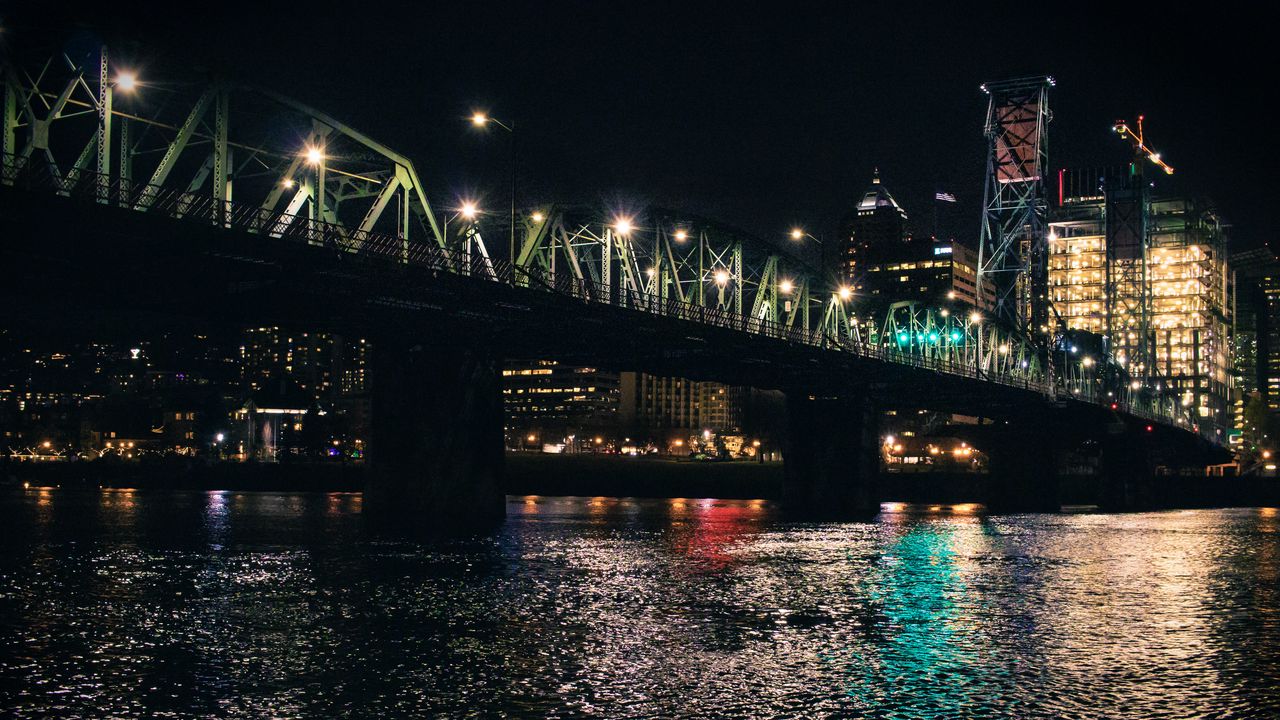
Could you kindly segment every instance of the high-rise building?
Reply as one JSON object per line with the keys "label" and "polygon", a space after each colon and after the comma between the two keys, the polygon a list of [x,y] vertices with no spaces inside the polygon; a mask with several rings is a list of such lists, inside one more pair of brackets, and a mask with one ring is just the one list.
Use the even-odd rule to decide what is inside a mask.
{"label": "high-rise building", "polygon": [[855,289],[861,296],[878,304],[902,301],[914,301],[937,306],[955,303],[987,309],[993,306],[994,294],[991,287],[985,287],[981,303],[976,295],[976,252],[955,241],[933,242],[914,240],[878,254],[862,268],[863,272],[856,282]]}
{"label": "high-rise building", "polygon": [[269,381],[287,377],[317,402],[330,400],[339,395],[361,394],[366,390],[369,377],[368,358],[370,347],[366,340],[329,333],[296,331],[274,326],[246,329],[240,349],[242,378],[251,390],[259,390]]}
{"label": "high-rise building", "polygon": [[604,435],[613,436],[617,429],[619,394],[619,376],[615,373],[604,372],[594,367],[567,365],[551,360],[520,360],[507,362],[502,370],[504,406],[507,417],[507,437],[509,446],[526,447],[530,444],[556,443],[567,442],[570,436],[579,441]]}
{"label": "high-rise building", "polygon": [[1065,196],[1049,228],[1049,286],[1052,305],[1069,329],[1082,330],[1105,337],[1112,355],[1136,377],[1148,377],[1165,392],[1175,394],[1200,417],[1228,427],[1233,421],[1232,306],[1224,227],[1211,205],[1204,201],[1179,197],[1151,198],[1146,215],[1146,247],[1128,255],[1108,251],[1108,240],[1118,238],[1115,202],[1100,193]]}
{"label": "high-rise building", "polygon": [[620,421],[625,431],[639,435],[657,436],[668,434],[675,436],[706,431],[717,433],[740,430],[743,424],[743,411],[746,389],[714,382],[655,376],[644,373],[627,372],[621,374],[620,389]]}
{"label": "high-rise building", "polygon": [[877,258],[894,254],[909,238],[907,230],[907,214],[881,182],[877,169],[870,185],[856,205],[847,228],[847,238],[841,257],[842,270],[847,278],[855,285],[864,274],[868,264]]}
{"label": "high-rise building", "polygon": [[1280,259],[1266,246],[1232,254],[1231,264],[1235,278],[1235,342],[1237,377],[1239,387],[1237,428],[1241,431],[1246,450],[1252,451],[1261,441],[1270,428],[1280,425],[1280,365]]}

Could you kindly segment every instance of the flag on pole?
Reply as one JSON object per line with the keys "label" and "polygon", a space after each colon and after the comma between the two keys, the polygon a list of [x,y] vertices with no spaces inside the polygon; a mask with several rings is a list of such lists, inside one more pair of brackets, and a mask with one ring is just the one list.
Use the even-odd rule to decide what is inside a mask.
{"label": "flag on pole", "polygon": [[955,195],[951,193],[938,191],[935,195],[935,199],[938,201],[953,203],[957,202]]}

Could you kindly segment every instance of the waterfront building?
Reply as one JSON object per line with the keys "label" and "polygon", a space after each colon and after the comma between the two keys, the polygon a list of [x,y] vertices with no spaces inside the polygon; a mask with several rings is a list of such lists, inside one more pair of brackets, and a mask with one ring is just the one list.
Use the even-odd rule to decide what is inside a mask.
{"label": "waterfront building", "polygon": [[[1117,202],[1092,183],[1088,193],[1064,193],[1049,228],[1049,285],[1051,302],[1068,329],[1086,331],[1105,338],[1109,351],[1135,378],[1145,378],[1196,411],[1197,416],[1227,428],[1232,424],[1236,410],[1233,392],[1232,300],[1225,228],[1211,203],[1201,199],[1176,196],[1152,197],[1145,213],[1146,243],[1126,238]],[[1126,244],[1108,251],[1108,241]]]}
{"label": "waterfront building", "polygon": [[508,447],[527,448],[564,444],[570,447],[602,445],[612,440],[618,428],[619,376],[593,367],[562,364],[553,360],[509,360],[502,370],[504,407],[507,417],[506,431]]}

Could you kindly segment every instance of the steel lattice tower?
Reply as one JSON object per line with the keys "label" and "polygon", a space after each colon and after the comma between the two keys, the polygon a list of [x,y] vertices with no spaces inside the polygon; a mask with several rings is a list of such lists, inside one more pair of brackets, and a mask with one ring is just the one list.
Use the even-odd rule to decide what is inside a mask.
{"label": "steel lattice tower", "polygon": [[983,84],[982,89],[989,97],[985,134],[987,141],[987,165],[977,278],[977,299],[994,295],[996,314],[1033,336],[1049,332],[1047,210],[1044,174],[1047,170],[1046,125],[1052,117],[1048,105],[1048,91],[1055,83],[1048,75]]}

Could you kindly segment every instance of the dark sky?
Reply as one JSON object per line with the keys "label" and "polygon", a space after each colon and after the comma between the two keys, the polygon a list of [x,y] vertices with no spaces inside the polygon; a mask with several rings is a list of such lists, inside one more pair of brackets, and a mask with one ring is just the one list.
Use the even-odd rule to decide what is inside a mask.
{"label": "dark sky", "polygon": [[477,106],[518,124],[522,196],[529,201],[564,200],[637,207],[649,202],[690,211],[775,238],[795,223],[829,234],[866,186],[874,166],[926,234],[936,187],[959,196],[957,234],[968,239],[977,232],[984,171],[981,81],[1047,72],[1057,78],[1049,146],[1053,167],[1122,162],[1128,153],[1109,127],[1115,119],[1146,113],[1149,140],[1174,167],[1181,188],[1215,197],[1241,247],[1266,241],[1276,222],[1275,142],[1269,136],[1274,43],[1261,16],[1201,3],[1194,12],[1162,8],[1139,17],[1143,4],[1040,3],[1031,17],[1010,6],[900,3],[599,2],[453,3],[275,3],[252,14],[232,10],[238,3],[103,4],[104,9],[6,9],[9,24],[25,31],[80,22],[111,38],[139,40],[153,48],[141,65],[198,64],[285,92],[329,112],[412,157],[436,205],[451,205],[461,195],[479,195],[491,208],[505,207],[508,159],[505,135],[476,133],[465,118]]}

